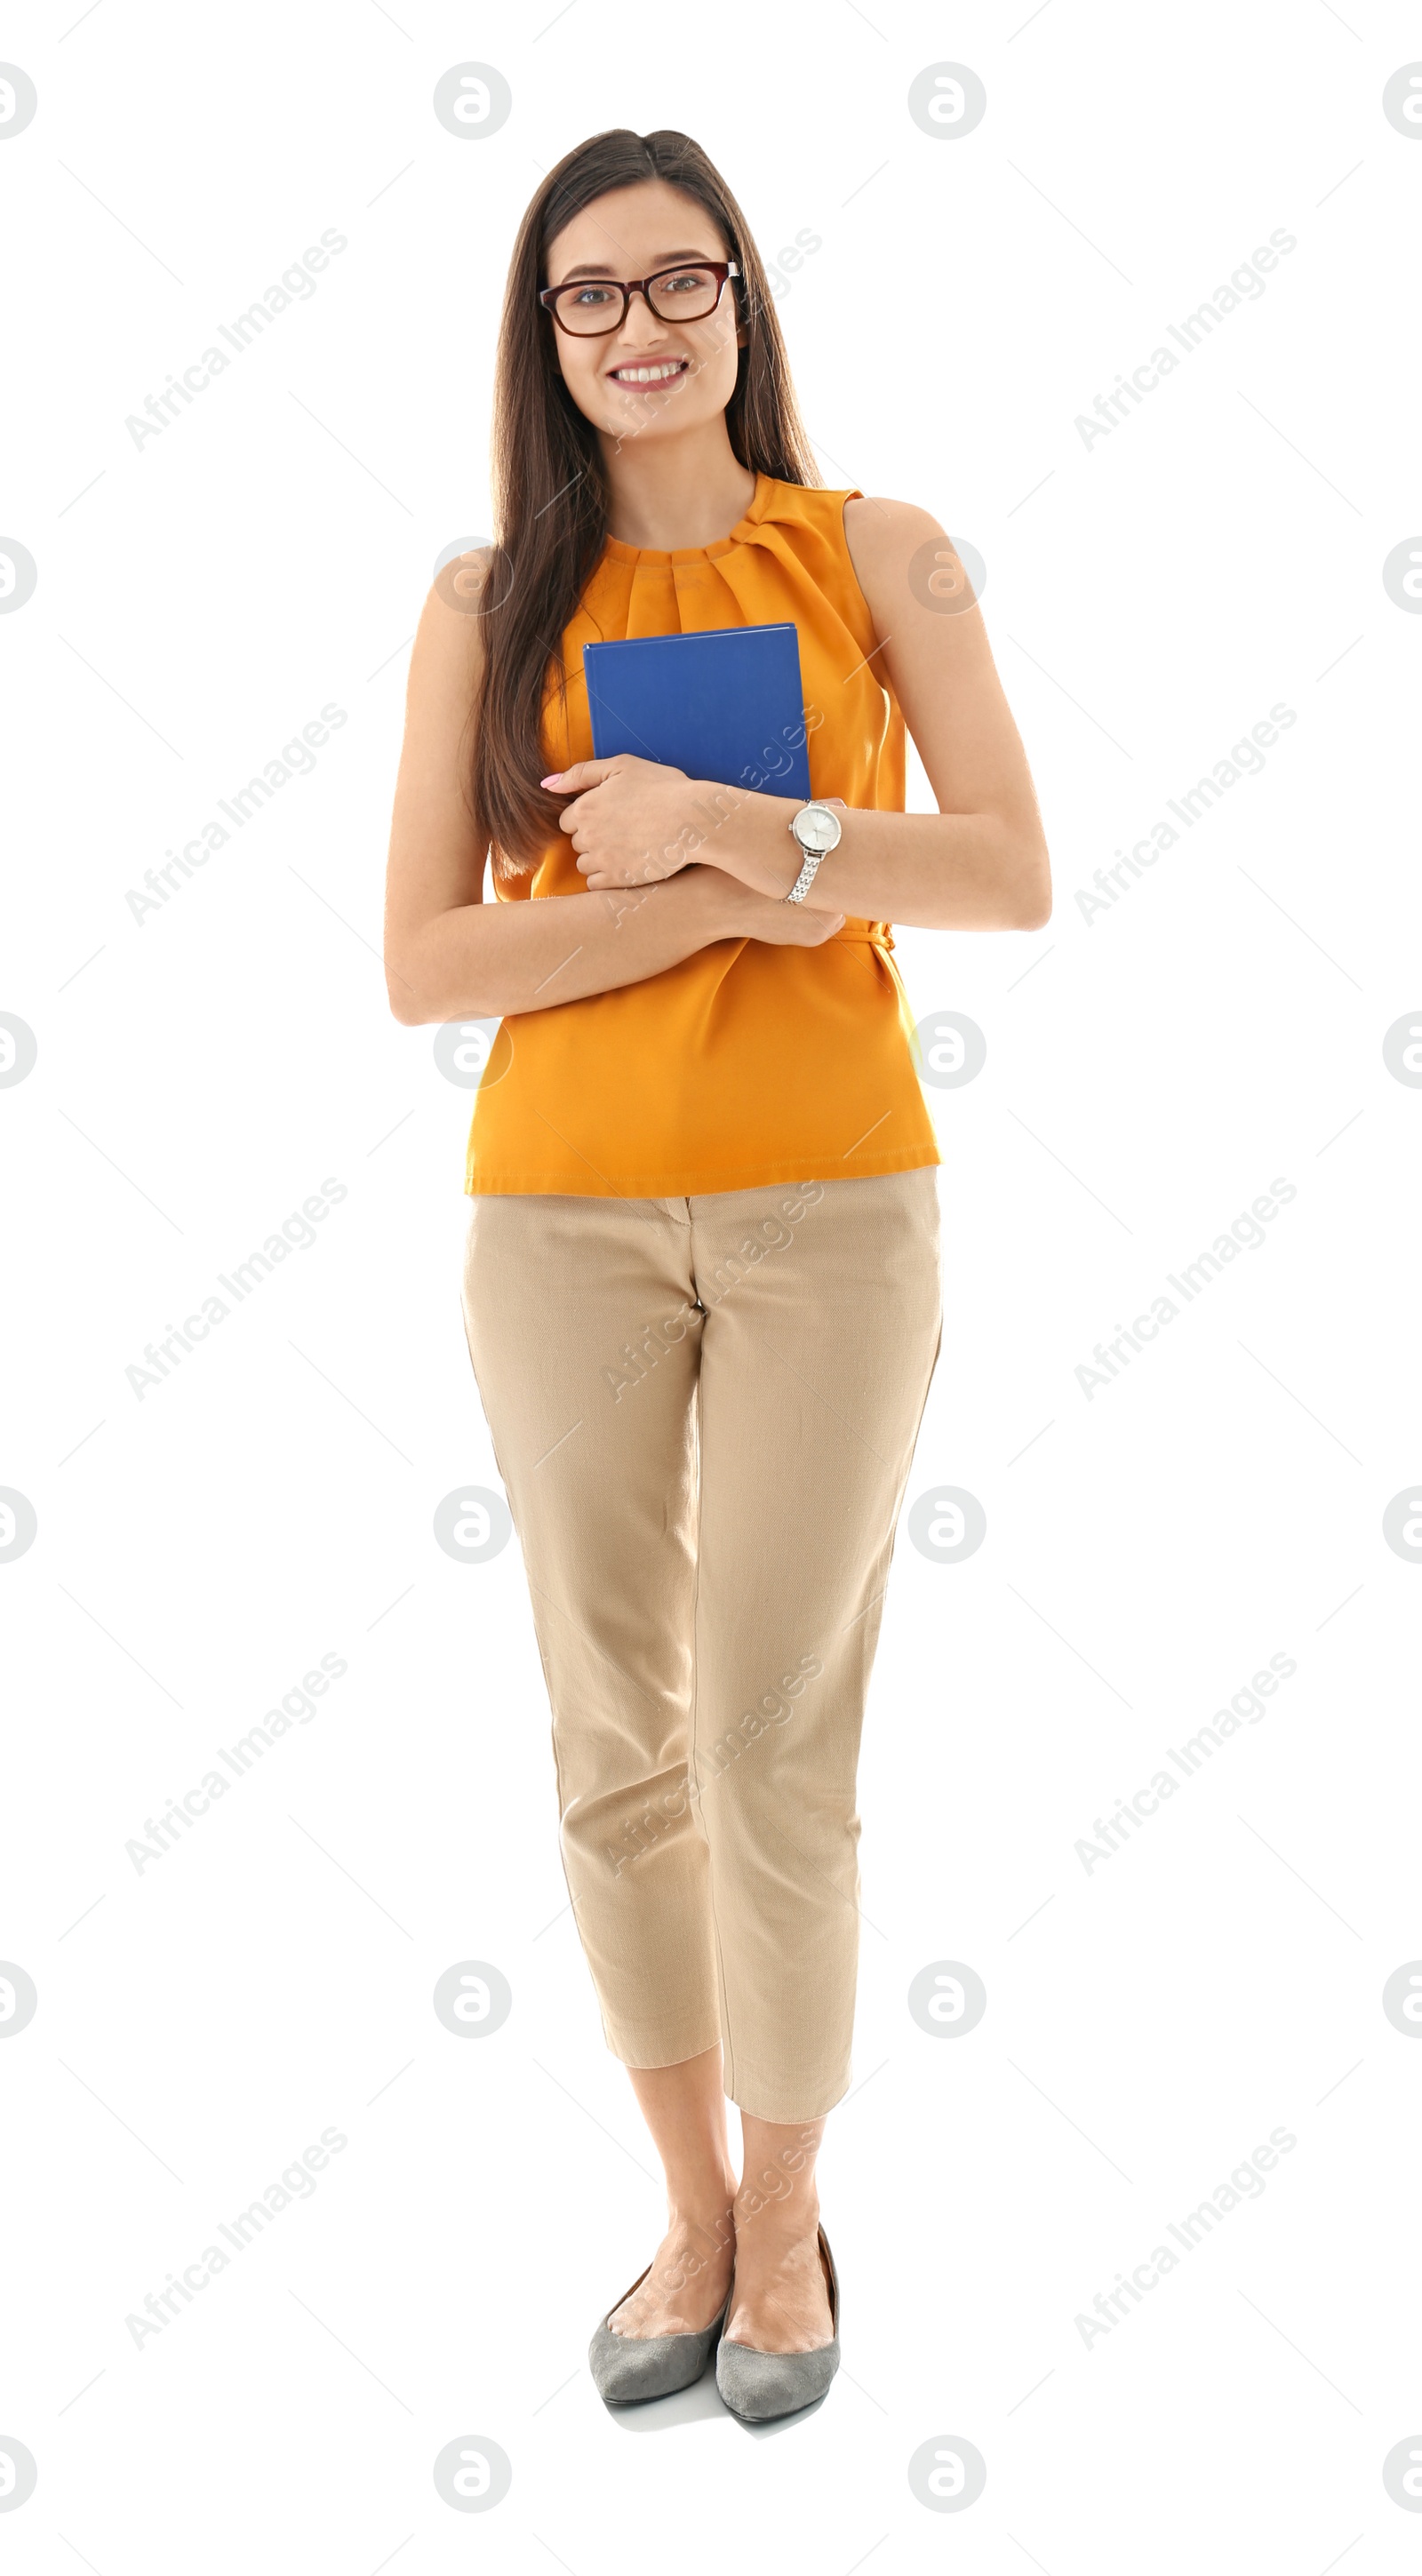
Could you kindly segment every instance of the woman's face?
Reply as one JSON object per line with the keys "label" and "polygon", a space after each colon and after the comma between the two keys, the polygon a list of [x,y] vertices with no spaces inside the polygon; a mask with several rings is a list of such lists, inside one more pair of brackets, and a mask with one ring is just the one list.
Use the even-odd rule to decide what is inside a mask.
{"label": "woman's face", "polygon": [[[642,295],[632,297],[620,328],[603,336],[576,337],[546,317],[564,380],[577,407],[599,431],[617,441],[679,435],[724,413],[735,387],[738,346],[745,334],[736,327],[735,282],[727,279],[718,306],[704,321],[662,320],[652,313]],[[597,198],[556,235],[549,246],[546,284],[558,287],[580,278],[626,280],[645,277],[685,259],[725,261],[731,254],[716,224],[695,199],[665,182],[654,180],[610,191]]]}

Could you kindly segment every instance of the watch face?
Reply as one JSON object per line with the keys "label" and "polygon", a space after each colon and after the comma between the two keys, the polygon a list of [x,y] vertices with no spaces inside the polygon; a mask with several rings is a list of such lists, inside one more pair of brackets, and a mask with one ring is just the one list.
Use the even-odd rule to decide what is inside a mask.
{"label": "watch face", "polygon": [[797,836],[805,847],[812,851],[823,852],[834,847],[841,833],[837,818],[820,806],[812,804],[804,808],[797,820]]}

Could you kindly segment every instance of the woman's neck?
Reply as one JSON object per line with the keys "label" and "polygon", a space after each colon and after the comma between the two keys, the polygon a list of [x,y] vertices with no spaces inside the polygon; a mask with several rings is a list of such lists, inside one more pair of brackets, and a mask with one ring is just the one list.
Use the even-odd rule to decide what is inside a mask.
{"label": "woman's neck", "polygon": [[670,552],[702,548],[727,537],[745,513],[755,493],[758,476],[734,458],[723,416],[689,437],[601,438],[603,459],[609,487],[609,532],[619,541],[641,549]]}

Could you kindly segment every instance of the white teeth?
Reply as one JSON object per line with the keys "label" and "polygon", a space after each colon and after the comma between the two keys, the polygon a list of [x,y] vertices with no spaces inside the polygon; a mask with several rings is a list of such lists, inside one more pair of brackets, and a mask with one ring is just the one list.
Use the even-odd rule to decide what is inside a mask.
{"label": "white teeth", "polygon": [[617,368],[613,372],[618,381],[636,383],[659,382],[683,371],[685,363],[681,361],[655,366]]}

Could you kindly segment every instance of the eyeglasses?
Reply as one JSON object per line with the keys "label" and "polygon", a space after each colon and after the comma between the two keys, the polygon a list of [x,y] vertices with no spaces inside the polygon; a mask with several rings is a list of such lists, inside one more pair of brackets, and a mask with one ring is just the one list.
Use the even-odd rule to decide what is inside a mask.
{"label": "eyeglasses", "polygon": [[717,309],[726,280],[742,276],[735,261],[672,266],[644,279],[624,282],[587,278],[539,291],[539,301],[561,329],[575,336],[606,336],[621,328],[633,295],[640,293],[654,317],[671,322],[701,320]]}

